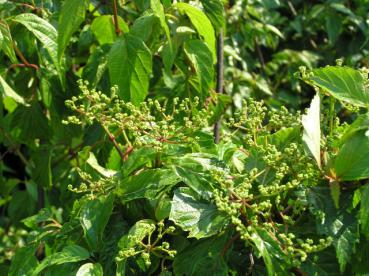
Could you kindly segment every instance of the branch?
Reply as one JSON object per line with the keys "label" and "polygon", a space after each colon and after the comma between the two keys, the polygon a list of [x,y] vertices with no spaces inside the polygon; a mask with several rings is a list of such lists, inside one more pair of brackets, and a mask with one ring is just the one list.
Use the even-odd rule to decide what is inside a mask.
{"label": "branch", "polygon": [[114,135],[113,135],[105,125],[101,124],[104,130],[107,134],[110,140],[111,141],[118,152],[120,156],[123,161],[126,160],[126,154],[124,153],[123,152],[120,147],[116,140]]}
{"label": "branch", "polygon": [[118,16],[117,1],[115,0],[113,0],[113,19],[115,27],[115,31],[117,35],[120,35],[122,32],[119,27]]}
{"label": "branch", "polygon": [[[217,40],[217,68],[216,66],[217,72],[216,91],[218,94],[222,94],[223,92],[224,76],[224,52],[223,45],[224,47],[223,31],[224,30],[220,29]],[[220,140],[220,133],[221,119],[220,119],[215,123],[214,128],[214,142],[218,144]]]}

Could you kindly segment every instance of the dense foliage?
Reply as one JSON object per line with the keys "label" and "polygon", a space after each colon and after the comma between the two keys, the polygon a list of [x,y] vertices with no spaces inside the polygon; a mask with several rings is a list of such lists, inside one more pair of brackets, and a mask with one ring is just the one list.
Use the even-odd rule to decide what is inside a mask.
{"label": "dense foliage", "polygon": [[[369,32],[369,5],[366,0],[346,1],[286,1],[268,0],[238,1],[205,0],[197,1],[89,1],[85,0],[45,1],[0,1],[0,90],[1,96],[0,147],[0,275],[309,275],[364,275],[369,273],[367,262],[369,243],[369,85],[367,64]],[[219,58],[224,51],[224,94],[220,94],[221,68]],[[221,120],[221,142],[214,141],[214,124]],[[224,46],[218,38],[224,36]]]}

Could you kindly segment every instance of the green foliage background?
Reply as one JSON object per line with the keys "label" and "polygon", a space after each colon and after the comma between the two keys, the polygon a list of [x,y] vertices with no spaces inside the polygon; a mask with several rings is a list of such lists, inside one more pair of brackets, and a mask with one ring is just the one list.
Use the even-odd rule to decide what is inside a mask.
{"label": "green foliage background", "polygon": [[[0,142],[0,275],[148,275],[152,274],[197,275],[283,275],[296,274],[319,275],[364,275],[368,273],[369,204],[368,73],[363,67],[368,67],[369,3],[365,0],[300,1],[256,0],[227,1],[215,0],[187,1],[128,1],[46,0],[14,1],[0,0]],[[216,94],[217,37],[221,31],[224,36],[224,95]],[[223,117],[221,144],[214,144],[212,125]],[[308,108],[302,117],[297,110]]]}

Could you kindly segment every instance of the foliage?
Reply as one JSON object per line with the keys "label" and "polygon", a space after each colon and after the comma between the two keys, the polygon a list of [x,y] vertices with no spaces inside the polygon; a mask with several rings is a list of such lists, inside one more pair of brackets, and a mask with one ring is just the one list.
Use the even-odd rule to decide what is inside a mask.
{"label": "foliage", "polygon": [[[365,1],[238,1],[203,0],[199,1],[135,1],[38,0],[21,2],[0,1],[0,88],[1,98],[0,139],[2,143],[0,161],[0,233],[0,275],[11,275],[199,275],[258,274],[279,275],[306,274],[310,275],[353,274],[361,275],[369,273],[366,262],[369,234],[369,160],[368,69],[353,69],[366,64],[369,4]],[[225,95],[216,94],[217,38],[222,31],[225,36]],[[213,124],[223,117],[220,144],[214,143]],[[319,65],[331,63],[344,56],[346,67],[338,60],[337,65],[313,69]],[[308,106],[303,115],[295,110]]]}

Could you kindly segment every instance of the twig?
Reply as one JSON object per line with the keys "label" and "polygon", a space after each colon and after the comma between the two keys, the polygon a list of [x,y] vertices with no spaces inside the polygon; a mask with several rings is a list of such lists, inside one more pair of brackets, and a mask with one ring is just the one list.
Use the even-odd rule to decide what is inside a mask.
{"label": "twig", "polygon": [[30,64],[27,60],[22,53],[14,43],[13,42],[13,47],[16,53],[20,59],[23,63],[23,65],[17,64],[19,65],[14,65],[17,66],[24,67],[28,67],[32,68],[36,70],[39,70],[39,67],[38,66],[34,64]]}
{"label": "twig", "polygon": [[101,124],[101,126],[102,126],[104,130],[107,134],[110,140],[111,141],[118,152],[120,156],[123,161],[126,159],[126,156],[121,149],[115,138],[115,137],[109,130],[105,125]]}
{"label": "twig", "polygon": [[223,249],[221,253],[222,258],[227,252],[231,246],[233,242],[239,238],[240,238],[240,234],[238,232],[236,235],[229,239],[223,248]]}

